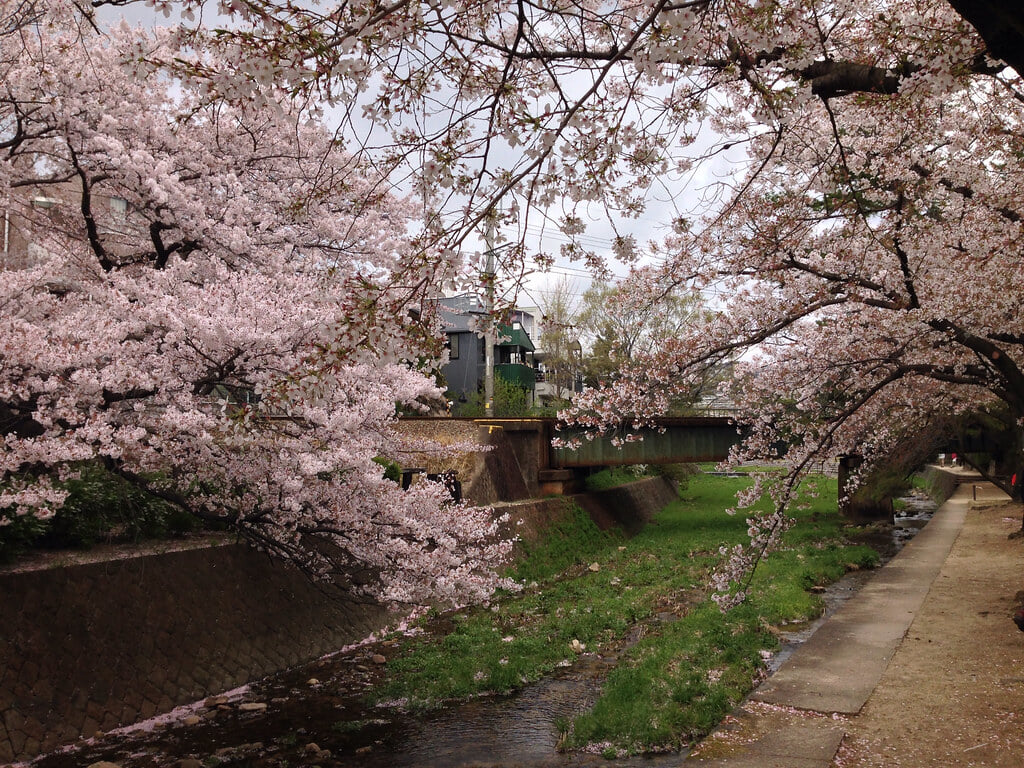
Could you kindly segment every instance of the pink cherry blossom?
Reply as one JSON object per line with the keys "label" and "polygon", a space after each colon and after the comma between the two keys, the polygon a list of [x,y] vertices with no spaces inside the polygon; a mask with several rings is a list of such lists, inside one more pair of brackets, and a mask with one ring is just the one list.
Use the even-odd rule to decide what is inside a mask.
{"label": "pink cherry blossom", "polygon": [[[816,464],[850,453],[878,462],[902,442],[971,412],[1004,425],[1019,444],[1006,461],[1023,474],[1024,387],[1021,163],[1024,87],[996,50],[944,0],[727,0],[666,3],[649,0],[532,4],[479,0],[381,5],[368,2],[309,4],[264,0],[220,5],[231,21],[215,36],[198,20],[153,39],[123,44],[136,77],[154,87],[171,73],[189,84],[175,109],[207,122],[222,107],[233,115],[294,114],[281,92],[331,105],[350,145],[353,184],[338,200],[379,190],[366,166],[421,195],[419,238],[405,251],[397,242],[374,253],[393,253],[387,285],[342,259],[342,315],[329,340],[314,341],[322,368],[310,374],[290,366],[287,381],[253,373],[251,383],[283,410],[303,392],[326,398],[346,365],[399,362],[410,335],[396,321],[430,281],[459,282],[460,252],[501,207],[522,242],[544,224],[560,228],[560,254],[601,272],[615,256],[639,264],[622,293],[649,302],[652,290],[710,295],[712,312],[651,353],[624,363],[614,387],[585,393],[564,416],[570,423],[625,438],[715,371],[732,364],[735,375],[724,383],[750,433],[734,460],[773,457],[779,441],[787,443],[788,476],[761,479],[740,503],[769,492],[775,511],[752,524],[753,550],[733,553],[729,583],[778,539],[800,477]],[[47,161],[65,169],[104,146],[111,179],[139,210],[153,210],[181,250],[196,241],[219,255],[199,284],[209,285],[239,273],[246,253],[264,246],[262,258],[316,260],[320,245],[348,234],[347,228],[294,238],[313,218],[255,231],[243,225],[253,210],[272,221],[307,204],[304,175],[285,173],[274,203],[247,199],[248,176],[191,178],[219,149],[157,119],[81,97],[91,130],[75,128],[72,142],[47,145]],[[209,379],[207,352],[228,330],[194,321],[166,330],[175,344],[151,371],[76,375],[92,397],[154,388],[146,377],[177,364]],[[53,365],[18,360],[24,372],[11,377],[3,401],[45,400],[47,426],[75,417],[78,400],[51,384]],[[102,345],[90,333],[57,335],[66,355],[107,360],[113,340],[130,347],[154,319],[139,317],[133,325],[121,318]],[[39,52],[21,64],[33,94],[48,93],[68,111],[66,75]],[[122,317],[140,302],[139,292],[188,291],[171,262],[158,272],[170,278],[158,287],[117,285]],[[91,272],[59,275],[74,290],[45,302],[74,302],[107,277],[104,259],[91,259]],[[99,414],[73,423],[103,445],[124,439],[123,425]],[[40,315],[19,319],[17,349],[46,350]],[[35,127],[45,115],[32,97],[10,119]],[[621,230],[602,250],[589,238],[591,221]],[[98,130],[101,110],[139,131]],[[251,155],[243,137],[224,126],[232,154]],[[525,245],[505,259],[509,274],[524,273]],[[984,4],[953,3],[974,21]],[[5,165],[4,190],[26,171]],[[240,409],[237,428],[252,429],[249,409]],[[197,413],[173,399],[165,413]],[[393,228],[366,226],[368,242]],[[200,0],[180,0],[177,6],[200,13]],[[182,171],[170,156],[200,159]],[[331,179],[345,170],[327,162]]]}
{"label": "pink cherry blossom", "polygon": [[[425,482],[406,491],[383,477],[376,455],[401,461],[413,447],[394,429],[398,407],[423,411],[441,395],[433,376],[440,349],[440,329],[423,300],[452,267],[433,250],[418,246],[409,224],[413,211],[370,164],[347,152],[311,111],[307,100],[260,76],[260,99],[217,99],[202,79],[172,78],[148,61],[176,57],[181,40],[177,31],[118,28],[106,34],[89,29],[76,2],[1,3],[3,93],[0,97],[0,192],[7,215],[10,254],[0,268],[0,394],[4,450],[0,457],[0,520],[25,513],[48,518],[64,499],[50,479],[91,460],[203,519],[227,522],[254,544],[357,593],[395,603],[482,600],[501,582],[494,573],[509,549],[490,510],[452,503],[441,485]],[[221,52],[193,37],[188,54],[214,67]]]}

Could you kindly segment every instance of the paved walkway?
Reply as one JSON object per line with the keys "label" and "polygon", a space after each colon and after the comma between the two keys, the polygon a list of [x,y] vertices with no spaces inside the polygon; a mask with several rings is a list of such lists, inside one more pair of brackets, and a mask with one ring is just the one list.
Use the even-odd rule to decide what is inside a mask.
{"label": "paved walkway", "polygon": [[[1000,654],[996,662],[1008,665],[1002,674],[1013,674],[1024,683],[1020,661],[1024,638],[1010,621],[1015,593],[1020,584],[1024,545],[1013,541],[1002,556],[1016,559],[1008,569],[1005,562],[986,575],[970,573],[970,598],[951,608],[963,617],[944,615],[917,625],[931,603],[942,598],[933,587],[964,576],[963,558],[949,555],[966,546],[969,555],[984,560],[979,536],[1002,542],[1019,523],[985,511],[1008,499],[995,487],[965,473],[965,481],[929,524],[891,561],[811,637],[720,729],[697,748],[686,762],[710,768],[823,768],[842,765],[1024,765],[1024,751],[1019,742],[1010,762],[973,762],[983,747],[998,740],[995,736],[981,733],[992,713],[982,713],[981,723],[971,725],[966,748],[979,751],[960,762],[956,750],[941,748],[935,761],[915,758],[901,763],[899,754],[911,748],[901,740],[915,715],[901,711],[901,701],[916,683],[892,671],[907,665],[895,659],[902,654],[922,656],[922,645],[930,651],[931,635],[948,638],[950,625],[978,613],[979,600],[994,609],[980,612],[1011,650]],[[956,720],[964,716],[945,699],[942,684],[931,695],[930,713],[934,734],[928,738],[944,742],[942,718]],[[947,649],[953,659],[972,656],[971,633],[963,633],[958,647]],[[889,707],[861,722],[865,705],[889,699]],[[934,662],[925,661],[917,687],[925,689]],[[888,753],[878,762],[860,753],[876,751]],[[957,541],[964,529],[972,531],[971,541]],[[980,695],[1001,695],[998,691],[980,691]],[[1024,696],[1024,684],[1014,693]],[[907,643],[909,629],[914,642]]]}

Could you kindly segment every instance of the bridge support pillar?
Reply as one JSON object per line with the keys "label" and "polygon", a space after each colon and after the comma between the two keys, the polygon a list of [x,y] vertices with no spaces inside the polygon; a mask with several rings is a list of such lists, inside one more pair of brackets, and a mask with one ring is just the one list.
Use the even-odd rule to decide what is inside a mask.
{"label": "bridge support pillar", "polygon": [[538,473],[539,495],[543,496],[556,495],[566,495],[574,493],[580,490],[576,474],[572,469],[540,469]]}

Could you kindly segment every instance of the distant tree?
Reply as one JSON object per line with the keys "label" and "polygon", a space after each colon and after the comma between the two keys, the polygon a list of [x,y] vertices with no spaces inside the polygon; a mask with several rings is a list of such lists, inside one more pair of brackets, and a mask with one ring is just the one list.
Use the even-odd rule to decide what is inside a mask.
{"label": "distant tree", "polygon": [[541,293],[540,308],[542,313],[541,332],[538,345],[544,356],[545,381],[553,386],[556,400],[567,401],[573,396],[575,383],[581,364],[577,302],[573,294],[573,283],[563,278]]}
{"label": "distant tree", "polygon": [[[584,293],[577,321],[580,330],[590,347],[584,367],[587,386],[594,387],[612,383],[632,360],[652,358],[670,340],[682,335],[691,327],[704,321],[706,312],[698,294],[673,287],[660,289],[653,283],[651,274],[639,270],[621,283],[596,282]],[[637,289],[638,284],[644,286],[642,290]]]}

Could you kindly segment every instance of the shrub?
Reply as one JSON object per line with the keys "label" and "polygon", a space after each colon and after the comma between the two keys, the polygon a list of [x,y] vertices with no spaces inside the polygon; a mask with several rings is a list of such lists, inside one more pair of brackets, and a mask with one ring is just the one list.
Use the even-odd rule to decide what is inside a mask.
{"label": "shrub", "polygon": [[0,521],[5,521],[0,527],[0,563],[8,562],[31,545],[47,527],[48,523],[31,515],[17,515],[11,510],[0,510]]}
{"label": "shrub", "polygon": [[88,547],[102,541],[122,540],[135,541],[144,538],[178,535],[197,529],[201,522],[189,513],[164,502],[95,463],[84,463],[77,468],[78,476],[61,484],[69,492],[64,504],[49,521],[26,516],[16,516],[12,510],[0,510],[0,517],[12,521],[0,527],[0,559],[9,560],[20,552],[33,547],[53,548]]}
{"label": "shrub", "polygon": [[[497,418],[523,418],[535,415],[529,404],[527,390],[509,382],[500,376],[496,376],[494,382],[493,416]],[[484,395],[481,391],[468,396],[464,403],[452,398],[450,391],[445,397],[453,402],[451,415],[463,418],[484,418],[486,414],[486,405]]]}
{"label": "shrub", "polygon": [[68,481],[65,485],[69,493],[64,505],[52,519],[48,529],[41,538],[40,544],[57,547],[87,547],[104,540],[125,539],[134,541],[143,538],[186,532],[195,528],[198,523],[194,517],[167,504],[94,463],[81,466],[79,477]]}
{"label": "shrub", "polygon": [[401,481],[402,470],[399,464],[383,456],[378,456],[373,459],[374,462],[382,466],[384,470],[384,477],[397,483]]}

